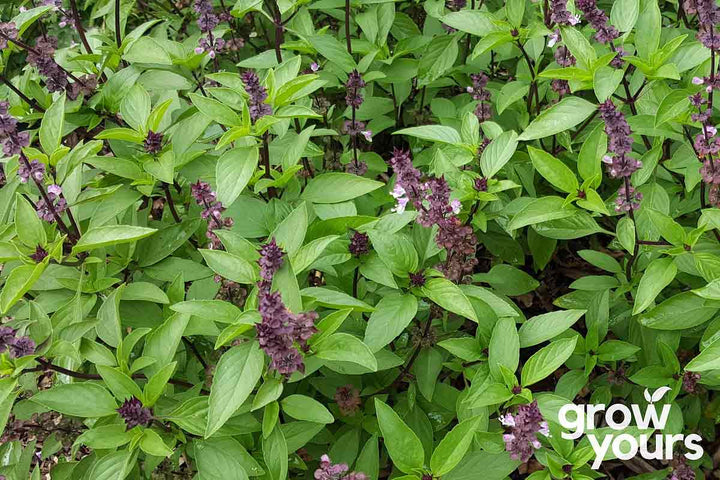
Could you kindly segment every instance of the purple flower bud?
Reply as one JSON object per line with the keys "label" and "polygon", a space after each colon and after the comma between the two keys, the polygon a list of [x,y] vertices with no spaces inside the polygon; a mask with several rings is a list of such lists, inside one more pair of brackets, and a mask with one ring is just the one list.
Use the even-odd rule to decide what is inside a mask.
{"label": "purple flower bud", "polygon": [[21,161],[18,168],[18,175],[22,183],[27,183],[31,178],[38,182],[42,182],[44,178],[45,170],[45,165],[37,160],[33,160],[29,162],[29,168],[25,161]]}
{"label": "purple flower bud", "polygon": [[348,79],[346,83],[346,104],[351,107],[358,108],[361,106],[364,100],[362,94],[360,93],[360,89],[364,88],[366,84],[357,70],[353,70],[348,76]]}
{"label": "purple flower bud", "polygon": [[596,0],[576,0],[575,4],[577,8],[583,12],[586,19],[596,31],[595,38],[598,41],[602,43],[611,43],[612,41],[620,36],[619,31],[613,26],[609,24],[607,15],[597,7]]}
{"label": "purple flower bud", "polygon": [[15,24],[12,22],[2,22],[0,25],[0,50],[8,48],[8,41],[5,37],[15,40],[18,36],[18,31]]}
{"label": "purple flower bud", "polygon": [[25,356],[31,355],[35,353],[36,345],[34,341],[29,337],[23,336],[21,337],[17,337],[9,343],[10,358],[19,358]]}
{"label": "purple flower bud", "polygon": [[350,243],[349,247],[349,251],[352,255],[357,256],[363,255],[369,253],[369,235],[359,232],[355,232],[352,237]]}
{"label": "purple flower bud", "polygon": [[410,286],[414,287],[421,287],[425,285],[426,281],[425,275],[423,270],[419,270],[421,271],[409,273]]}
{"label": "purple flower bud", "polygon": [[343,463],[339,464],[333,464],[327,454],[321,456],[319,468],[315,470],[314,475],[315,480],[368,480],[368,477],[364,473],[358,472],[354,472],[346,473],[349,469],[348,465]]}
{"label": "purple flower bud", "polygon": [[133,397],[133,398],[126,400],[121,407],[116,410],[125,421],[127,430],[129,430],[140,425],[149,425],[153,418],[153,414],[151,409],[145,408],[139,399]]}
{"label": "purple flower bud", "polygon": [[36,248],[35,253],[31,254],[30,257],[33,260],[37,263],[39,263],[48,256],[48,252],[40,245],[37,245]]}
{"label": "purple flower bud", "polygon": [[260,277],[267,282],[272,282],[273,276],[281,267],[283,263],[285,254],[277,244],[274,237],[269,242],[263,245],[260,249],[260,256],[258,263],[260,266]]}
{"label": "purple flower bud", "polygon": [[682,378],[682,386],[683,390],[687,392],[692,394],[697,393],[697,385],[701,377],[700,373],[686,371]]}
{"label": "purple flower bud", "polygon": [[146,152],[152,154],[157,154],[162,150],[163,134],[154,132],[151,130],[149,130],[146,137],[144,141],[144,147]]}
{"label": "purple flower bud", "polygon": [[549,436],[549,429],[540,412],[536,400],[531,403],[518,406],[518,413],[514,415],[509,414],[503,415],[500,419],[502,424],[507,428],[509,428],[509,432],[503,435],[506,448],[513,460],[518,460],[524,463],[528,461],[537,449],[541,447],[537,434],[544,436]]}
{"label": "purple flower bud", "polygon": [[344,416],[352,416],[358,411],[361,405],[360,392],[352,385],[345,385],[345,386],[337,388],[333,399],[336,401],[341,414]]}
{"label": "purple flower bud", "polygon": [[7,351],[9,345],[14,341],[16,332],[10,327],[0,325],[0,353]]}
{"label": "purple flower bud", "polygon": [[638,210],[640,207],[640,202],[643,197],[642,193],[635,191],[634,187],[630,186],[627,192],[624,185],[619,188],[616,200],[616,206],[615,208],[617,212],[626,212]]}
{"label": "purple flower bud", "polygon": [[272,114],[272,107],[264,102],[268,98],[267,91],[260,83],[259,78],[255,72],[251,70],[248,70],[241,75],[241,79],[244,83],[245,89],[249,96],[249,100],[248,102],[251,119],[254,123],[261,117]]}

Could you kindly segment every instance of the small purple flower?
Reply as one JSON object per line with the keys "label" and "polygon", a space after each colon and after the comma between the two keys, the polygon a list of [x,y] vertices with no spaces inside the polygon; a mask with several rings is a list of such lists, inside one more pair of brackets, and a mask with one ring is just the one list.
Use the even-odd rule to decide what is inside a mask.
{"label": "small purple flower", "polygon": [[337,388],[333,399],[336,401],[341,414],[344,416],[352,416],[358,411],[361,405],[360,392],[352,385],[347,385]]}
{"label": "small purple flower", "polygon": [[15,340],[15,334],[16,334],[15,330],[10,327],[0,325],[0,353],[3,353],[8,350],[8,346]]}
{"label": "small purple flower", "polygon": [[14,22],[0,22],[0,50],[8,48],[8,42],[7,38],[14,40],[18,38],[18,31]]}
{"label": "small purple flower", "polygon": [[492,117],[492,112],[490,99],[491,97],[490,93],[486,88],[490,78],[482,72],[480,73],[470,75],[473,85],[466,88],[466,90],[471,96],[475,100],[479,102],[474,111],[475,114],[481,122],[488,120]]}
{"label": "small purple flower", "polygon": [[559,65],[563,67],[568,67],[572,66],[576,64],[576,60],[574,56],[570,52],[567,47],[563,45],[557,48],[554,53],[554,58],[556,62]]}
{"label": "small purple flower", "polygon": [[222,218],[222,214],[225,209],[221,202],[216,201],[216,195],[212,190],[209,184],[198,180],[197,183],[191,185],[191,194],[198,205],[202,206],[201,217],[208,220],[208,224],[206,236],[210,241],[208,248],[213,249],[222,249],[222,244],[220,240],[214,232],[214,230],[232,226],[234,222],[232,218]]}
{"label": "small purple flower", "polygon": [[249,96],[249,102],[248,102],[251,119],[253,123],[263,116],[272,114],[272,107],[264,102],[268,98],[267,91],[260,83],[259,78],[255,72],[251,70],[248,70],[241,75],[241,79],[244,83],[245,89]]}
{"label": "small purple flower", "polygon": [[348,76],[348,79],[346,83],[346,104],[351,107],[358,108],[361,106],[364,100],[362,94],[360,93],[360,89],[364,88],[366,84],[357,70],[353,70]]}
{"label": "small purple flower", "polygon": [[143,406],[142,402],[133,396],[133,398],[126,400],[121,407],[116,410],[125,421],[127,430],[129,430],[137,426],[150,424],[153,418],[152,410]]}
{"label": "small purple flower", "polygon": [[692,394],[697,393],[697,385],[701,377],[700,373],[686,371],[682,378],[682,386],[683,390],[687,392]]}
{"label": "small purple flower", "polygon": [[19,358],[25,356],[31,355],[35,353],[36,345],[34,341],[29,337],[25,336],[16,337],[13,341],[9,343],[10,358]]}
{"label": "small purple flower", "polygon": [[320,67],[318,63],[316,62],[312,62],[310,65],[310,70],[313,72],[318,72],[320,69]]}
{"label": "small purple flower", "polygon": [[364,473],[358,472],[354,472],[346,473],[349,469],[348,465],[343,463],[339,464],[333,464],[327,454],[321,456],[319,468],[315,470],[314,475],[315,480],[368,480],[368,477]]}
{"label": "small purple flower", "polygon": [[45,165],[37,160],[33,160],[29,162],[29,168],[25,161],[21,161],[18,168],[18,175],[22,183],[27,183],[31,178],[38,182],[42,182],[44,178],[45,170]]}
{"label": "small purple flower", "polygon": [[694,470],[687,463],[687,459],[683,456],[678,456],[673,460],[671,473],[667,476],[667,480],[695,480],[696,476]]}
{"label": "small purple flower", "polygon": [[579,17],[570,13],[567,9],[567,0],[551,0],[550,2],[551,18],[550,16],[551,21],[560,25],[576,25],[579,21]]}
{"label": "small purple flower", "polygon": [[615,211],[620,212],[626,212],[638,210],[640,207],[640,203],[643,197],[642,193],[638,192],[631,186],[629,186],[629,192],[626,191],[625,184],[618,189]]}
{"label": "small purple flower", "polygon": [[488,190],[488,179],[485,177],[479,177],[481,178],[477,178],[474,182],[474,189],[479,192],[487,192]]}
{"label": "small purple flower", "polygon": [[360,176],[364,175],[368,169],[367,163],[363,161],[357,161],[357,162],[353,160],[346,165],[345,169],[346,173],[348,173]]}
{"label": "small purple flower", "polygon": [[537,435],[549,436],[549,429],[540,412],[536,400],[531,403],[518,406],[518,413],[514,415],[509,414],[503,415],[500,419],[501,423],[510,431],[502,436],[505,443],[506,451],[510,452],[510,457],[514,460],[518,460],[524,463],[530,459],[536,450],[540,448],[541,444],[538,439]]}
{"label": "small purple flower", "polygon": [[67,209],[67,203],[65,199],[61,197],[62,191],[61,187],[53,184],[47,188],[47,197],[50,201],[50,205],[46,203],[45,198],[41,198],[36,204],[36,210],[39,218],[50,223],[55,222],[55,214],[60,215]]}
{"label": "small purple flower", "polygon": [[39,37],[36,41],[33,51],[29,51],[26,57],[29,64],[37,68],[39,73],[44,77],[46,86],[50,92],[56,92],[63,91],[68,85],[68,80],[65,72],[55,61],[53,57],[58,41],[56,37],[46,36]]}
{"label": "small purple flower", "polygon": [[29,146],[29,132],[16,132],[18,131],[10,133],[4,140],[3,143],[3,154],[6,156],[11,156],[20,154],[23,148]]}
{"label": "small purple flower", "polygon": [[37,263],[39,263],[43,260],[48,256],[48,252],[40,245],[37,245],[36,248],[35,252],[29,256],[29,257]]}
{"label": "small purple flower", "polygon": [[351,136],[351,137],[355,137],[360,134],[364,134],[363,132],[366,126],[364,122],[355,120],[357,121],[353,122],[352,120],[347,120],[343,122],[342,132]]}
{"label": "small purple flower", "polygon": [[409,273],[410,286],[414,287],[422,287],[426,284],[426,280],[423,269],[418,271],[413,273],[413,272]]}
{"label": "small purple flower", "polygon": [[263,245],[260,249],[260,256],[258,263],[260,266],[260,277],[267,282],[272,282],[273,276],[281,267],[283,263],[285,254],[277,244],[274,237],[269,242]]}
{"label": "small purple flower", "polygon": [[349,252],[353,255],[357,257],[369,253],[369,235],[359,232],[355,232],[352,237],[349,246]]}
{"label": "small purple flower", "polygon": [[214,14],[212,3],[208,0],[195,0],[193,7],[195,12],[198,16],[197,21],[198,28],[204,33],[207,33],[213,30],[221,22],[218,16]]}
{"label": "small purple flower", "polygon": [[147,153],[153,154],[157,154],[162,150],[163,134],[149,130],[146,137],[144,141],[144,148]]}
{"label": "small purple flower", "polygon": [[196,54],[201,54],[207,51],[209,58],[214,59],[217,53],[222,51],[226,44],[225,40],[221,38],[217,38],[213,40],[203,37],[198,40],[198,46],[194,50]]}
{"label": "small purple flower", "polygon": [[619,31],[613,26],[609,24],[607,15],[601,9],[597,8],[596,0],[576,0],[575,4],[578,9],[582,11],[586,19],[596,31],[595,38],[598,41],[602,43],[611,43],[612,41],[620,36]]}

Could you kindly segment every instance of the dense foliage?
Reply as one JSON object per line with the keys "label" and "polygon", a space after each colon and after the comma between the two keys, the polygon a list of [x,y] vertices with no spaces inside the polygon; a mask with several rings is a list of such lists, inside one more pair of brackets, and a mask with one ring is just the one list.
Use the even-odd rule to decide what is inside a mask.
{"label": "dense foliage", "polygon": [[[592,479],[597,477],[687,480],[712,474],[719,461],[715,423],[720,417],[720,180],[720,139],[715,124],[720,11],[714,0],[402,0],[84,0],[24,0],[0,3],[0,136],[3,172],[0,193],[0,433],[0,479],[108,479],[139,478],[375,480],[380,479]],[[668,458],[618,459],[610,452],[597,471],[587,438],[568,440],[560,435],[559,410],[565,404],[636,404],[643,408],[652,402],[672,405],[663,434],[701,434],[704,457],[688,462],[680,441]],[[643,431],[631,425],[623,431],[637,438]]]}

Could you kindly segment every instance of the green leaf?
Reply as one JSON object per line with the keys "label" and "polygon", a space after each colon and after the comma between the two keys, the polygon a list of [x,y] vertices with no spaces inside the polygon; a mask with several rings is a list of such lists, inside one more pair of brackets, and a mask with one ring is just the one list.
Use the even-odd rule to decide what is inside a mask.
{"label": "green leaf", "polygon": [[227,279],[243,284],[253,284],[257,278],[256,268],[246,260],[236,255],[221,250],[199,249],[199,251],[205,260],[208,266],[216,273]]}
{"label": "green leaf", "polygon": [[315,50],[330,61],[338,65],[344,72],[348,73],[357,67],[356,63],[350,54],[349,54],[345,45],[340,43],[333,35],[308,35],[307,39]]}
{"label": "green leaf", "polygon": [[428,298],[443,308],[457,314],[469,319],[477,323],[478,321],[475,310],[469,300],[458,286],[445,278],[432,278],[427,281],[425,286],[423,287],[423,291]]}
{"label": "green leaf", "polygon": [[572,55],[577,59],[580,66],[586,70],[589,70],[594,64],[597,57],[594,48],[583,34],[578,29],[571,27],[564,27],[561,29],[562,39]]}
{"label": "green leaf", "polygon": [[524,294],[534,290],[539,286],[539,282],[525,272],[510,265],[504,264],[497,264],[487,273],[473,275],[473,279],[479,281],[487,282],[495,289],[502,294],[515,296]]}
{"label": "green leaf", "polygon": [[618,69],[607,66],[603,66],[594,71],[593,86],[598,101],[603,102],[610,98],[617,89],[624,75],[624,71],[622,69]]}
{"label": "green leaf", "polygon": [[640,316],[639,320],[641,324],[649,328],[661,330],[680,330],[694,327],[707,321],[717,312],[718,308],[706,304],[707,300],[694,294],[695,293],[689,291],[674,295]]}
{"label": "green leaf", "polygon": [[653,260],[646,269],[639,283],[635,299],[635,303],[633,309],[633,315],[639,314],[649,307],[664,288],[672,282],[677,272],[677,266],[672,258],[665,257]]}
{"label": "green leaf", "polygon": [[521,377],[521,384],[526,387],[531,385],[540,381],[561,367],[572,354],[575,348],[578,336],[572,336],[574,337],[557,340],[544,347],[531,356],[523,366]]}
{"label": "green leaf", "polygon": [[393,132],[393,135],[406,135],[424,140],[451,144],[456,145],[462,142],[460,135],[454,128],[448,126],[436,125],[421,125],[423,126],[411,127]]}
{"label": "green leaf", "polygon": [[600,124],[592,131],[583,144],[578,155],[578,172],[584,180],[598,179],[593,184],[599,184],[602,176],[602,159],[607,150],[607,137],[604,131],[604,125]]}
{"label": "green leaf", "polygon": [[701,372],[720,369],[720,339],[716,339],[714,342],[705,348],[694,358],[686,365],[685,370],[696,372]]}
{"label": "green leaf", "polygon": [[174,311],[203,318],[221,323],[234,324],[238,323],[252,325],[259,321],[259,314],[255,311],[251,310],[244,312],[231,303],[223,300],[191,300],[174,304],[170,308]]}
{"label": "green leaf", "polygon": [[361,196],[384,186],[383,183],[352,174],[332,172],[319,175],[309,181],[302,195],[302,198],[313,203],[325,204],[345,202]]}
{"label": "green leaf", "polygon": [[[203,441],[197,441],[193,442],[195,455],[199,477],[205,480],[248,480],[248,474],[243,466],[244,461],[248,458],[252,459],[249,454],[238,441],[230,437],[226,438],[215,438]],[[250,471],[256,476],[259,471]],[[255,461],[254,463],[259,470],[259,467]]]}
{"label": "green leaf", "polygon": [[98,322],[95,327],[98,337],[110,346],[116,348],[122,340],[121,323],[120,312],[119,308],[121,298],[125,285],[122,285],[111,292],[105,299],[102,305],[98,310],[97,315]]}
{"label": "green leaf", "polygon": [[414,318],[417,312],[418,306],[417,300],[414,295],[406,294],[397,294],[393,293],[382,298],[375,306],[375,311],[371,314],[366,327],[364,342],[374,353],[386,346],[401,334]]}
{"label": "green leaf", "polygon": [[538,172],[556,188],[566,193],[576,193],[579,188],[579,184],[574,172],[561,161],[545,151],[529,146],[528,150],[533,165]]}
{"label": "green leaf", "polygon": [[515,81],[504,84],[499,95],[495,98],[498,115],[502,114],[509,106],[520,100],[528,94],[530,86],[529,84],[521,81]]}
{"label": "green leaf", "polygon": [[16,303],[31,289],[35,282],[41,276],[47,265],[47,261],[35,265],[22,265],[17,267],[12,270],[6,280],[0,295],[0,313],[7,313],[12,306]]}
{"label": "green leaf", "polygon": [[314,344],[313,349],[317,358],[334,362],[347,362],[356,364],[364,367],[371,371],[377,371],[377,360],[371,350],[363,342],[353,335],[346,333],[335,333]]}
{"label": "green leaf", "polygon": [[188,218],[177,224],[172,224],[162,228],[148,239],[141,240],[138,244],[138,266],[145,267],[156,264],[175,252],[179,248],[197,231],[203,219],[197,218]]}
{"label": "green leaf", "polygon": [[502,378],[501,366],[513,372],[517,369],[519,362],[520,347],[519,338],[514,319],[505,317],[498,319],[493,328],[488,348],[488,362],[490,370],[494,378],[498,379]]}
{"label": "green leaf", "polygon": [[574,207],[565,205],[565,200],[556,196],[545,196],[533,200],[515,214],[507,225],[507,230],[510,231],[552,220],[556,220],[566,218],[575,215],[577,210]]}
{"label": "green leaf", "polygon": [[142,392],[137,384],[126,374],[115,368],[106,366],[98,365],[97,368],[98,372],[108,388],[118,400],[122,401],[134,397],[140,399],[144,399]]}
{"label": "green leaf", "polygon": [[189,93],[188,95],[192,102],[198,109],[201,112],[209,118],[224,126],[235,126],[243,124],[240,117],[229,107],[216,100],[199,94]]}
{"label": "green leaf", "polygon": [[632,30],[639,16],[640,0],[616,0],[612,5],[610,16],[610,22],[617,27],[620,32],[627,32]]}
{"label": "green leaf", "polygon": [[658,107],[656,112],[654,125],[657,127],[687,112],[690,106],[689,93],[685,90],[671,90],[663,99]]}
{"label": "green leaf", "polygon": [[518,139],[524,141],[542,138],[568,130],[579,124],[588,118],[597,109],[596,105],[578,97],[572,96],[563,98],[560,102],[545,110],[529,124]]}
{"label": "green leaf", "polygon": [[15,206],[15,227],[19,240],[28,247],[34,248],[39,245],[45,245],[47,242],[47,237],[41,221],[37,213],[30,203],[21,195],[17,195]]}
{"label": "green leaf", "polygon": [[279,246],[292,257],[298,250],[301,247],[307,231],[308,221],[307,207],[304,201],[299,206],[292,211],[276,228],[270,235],[270,238],[275,238]]}
{"label": "green leaf", "polygon": [[504,167],[516,151],[518,143],[518,135],[514,130],[504,132],[497,137],[483,150],[480,161],[480,165],[483,175],[488,178],[492,177]]}
{"label": "green leaf", "polygon": [[284,398],[280,403],[285,414],[295,419],[325,424],[330,424],[334,422],[334,418],[332,414],[323,404],[312,398],[304,395],[295,394]]}
{"label": "green leaf", "polygon": [[332,308],[351,308],[357,311],[364,312],[373,311],[374,307],[343,292],[321,287],[308,287],[301,291],[302,296],[311,297],[320,305]]}
{"label": "green leaf", "polygon": [[565,310],[543,314],[530,318],[520,327],[519,331],[520,347],[524,348],[536,345],[545,341],[553,338],[569,329],[576,321],[587,312],[584,310]]}
{"label": "green leaf", "polygon": [[60,145],[63,133],[64,125],[65,103],[65,95],[63,92],[45,112],[42,116],[39,132],[40,143],[44,151],[47,155],[51,155]]}
{"label": "green leaf", "polygon": [[247,399],[260,378],[264,364],[264,355],[256,342],[246,342],[227,351],[223,355],[218,363],[211,388],[209,400],[209,406],[205,438],[212,436],[235,412]]}
{"label": "green leaf", "polygon": [[434,476],[440,477],[452,471],[464,457],[471,445],[476,431],[478,431],[482,419],[478,416],[464,421],[455,426],[440,442],[433,452],[430,462],[430,467]]}
{"label": "green leaf", "polygon": [[457,36],[451,35],[440,35],[434,37],[420,57],[418,68],[418,86],[425,86],[433,82],[442,76],[452,67],[456,60],[459,51],[458,46]]}
{"label": "green leaf", "polygon": [[145,429],[139,443],[140,448],[147,454],[159,457],[167,457],[173,454],[173,450],[169,448],[157,433],[150,429]]}
{"label": "green leaf", "polygon": [[383,263],[389,267],[393,274],[398,276],[407,278],[410,272],[414,272],[417,270],[419,259],[413,243],[402,233],[396,233],[392,234],[377,230],[370,230],[368,234],[373,246]]}
{"label": "green leaf", "polygon": [[84,233],[73,249],[73,253],[78,253],[104,247],[133,242],[152,235],[158,231],[156,229],[127,225],[112,225],[92,228]]}
{"label": "green leaf", "polygon": [[378,425],[383,436],[386,449],[395,466],[401,471],[405,473],[412,473],[416,470],[422,469],[424,462],[424,452],[422,444],[416,435],[398,415],[392,408],[377,398],[375,398],[375,408],[377,415]]}
{"label": "green leaf", "polygon": [[644,8],[641,12],[637,21],[635,39],[635,45],[638,51],[638,55],[644,59],[649,59],[652,54],[656,52],[659,46],[661,31],[662,16],[657,0],[652,0],[643,3]]}
{"label": "green leaf", "polygon": [[85,418],[95,418],[115,414],[118,407],[115,401],[108,391],[96,383],[85,382],[70,384],[60,384],[46,390],[42,390],[32,396],[32,401],[63,414]]}
{"label": "green leaf", "polygon": [[257,146],[250,147],[238,147],[225,152],[218,160],[216,166],[217,194],[218,200],[224,205],[231,206],[245,188],[252,177],[258,165],[259,151]]}

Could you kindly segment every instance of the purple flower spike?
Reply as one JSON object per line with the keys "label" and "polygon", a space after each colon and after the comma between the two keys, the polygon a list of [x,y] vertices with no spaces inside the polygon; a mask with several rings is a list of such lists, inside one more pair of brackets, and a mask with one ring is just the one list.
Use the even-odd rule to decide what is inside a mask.
{"label": "purple flower spike", "polygon": [[151,409],[144,407],[140,400],[134,397],[133,398],[126,400],[121,407],[116,410],[124,420],[126,424],[127,430],[129,430],[140,425],[147,425],[153,420],[153,414]]}

